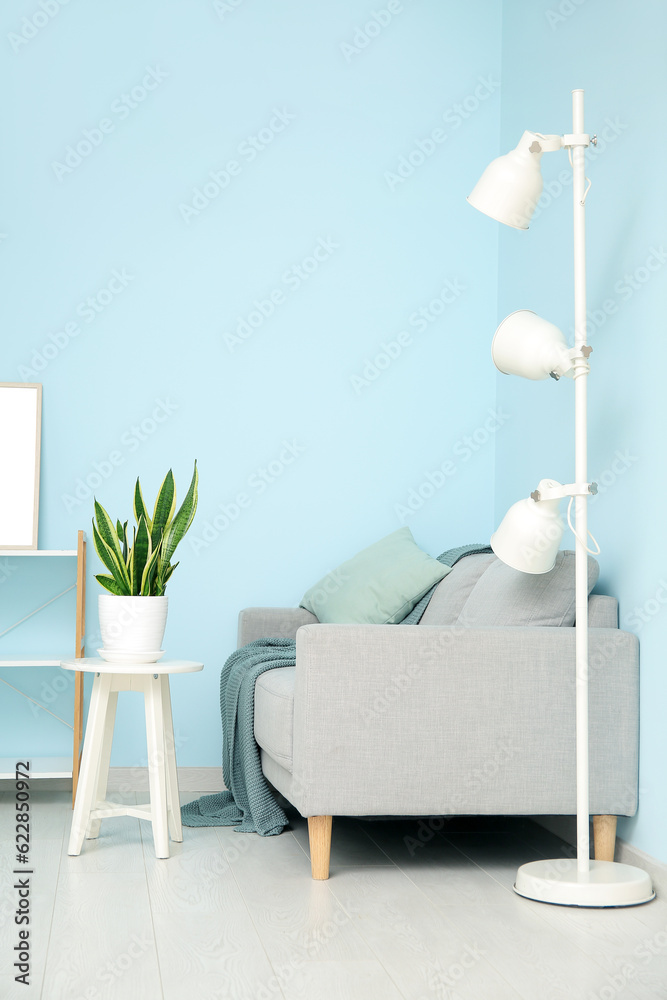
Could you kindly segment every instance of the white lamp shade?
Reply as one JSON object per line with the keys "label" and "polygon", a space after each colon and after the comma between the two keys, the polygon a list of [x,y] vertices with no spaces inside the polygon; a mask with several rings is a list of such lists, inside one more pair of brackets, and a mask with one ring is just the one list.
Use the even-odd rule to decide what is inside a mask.
{"label": "white lamp shade", "polygon": [[[559,513],[559,499],[537,501],[527,498],[515,503],[508,511],[496,532],[491,538],[491,546],[495,554],[507,565],[521,572],[532,574],[540,574],[548,572],[553,568],[563,535],[564,525]],[[538,488],[542,490],[559,486],[554,480],[542,480]]]}
{"label": "white lamp shade", "polygon": [[467,199],[471,205],[497,221],[518,229],[528,229],[528,225],[542,192],[543,184],[540,163],[544,145],[535,133],[526,131],[515,149],[491,162]]}
{"label": "white lamp shade", "polygon": [[572,377],[572,365],[566,340],[559,328],[529,310],[518,310],[505,318],[497,328],[492,345],[492,356],[495,365],[502,373],[516,375],[533,380],[545,379],[553,373],[557,378],[566,375]]}

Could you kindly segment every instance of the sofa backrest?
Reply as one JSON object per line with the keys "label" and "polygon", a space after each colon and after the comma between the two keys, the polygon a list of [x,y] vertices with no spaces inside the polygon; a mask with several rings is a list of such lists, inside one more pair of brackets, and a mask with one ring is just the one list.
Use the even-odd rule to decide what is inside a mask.
{"label": "sofa backrest", "polygon": [[[558,553],[554,568],[547,574],[527,574],[511,569],[492,553],[475,554],[461,558],[437,587],[419,624],[431,626],[497,627],[502,626],[573,626],[575,618],[574,551],[564,550]],[[599,568],[597,561],[589,556],[588,565],[588,588],[590,593],[598,578]],[[604,613],[607,622],[610,618],[611,608],[607,605]]]}

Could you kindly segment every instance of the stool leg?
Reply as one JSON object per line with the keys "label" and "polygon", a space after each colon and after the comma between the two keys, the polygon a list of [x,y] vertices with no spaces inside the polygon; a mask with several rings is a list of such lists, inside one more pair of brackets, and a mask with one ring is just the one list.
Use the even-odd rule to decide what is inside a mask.
{"label": "stool leg", "polygon": [[178,784],[170,693],[169,674],[161,675],[164,728],[168,817],[169,834],[174,842],[183,842]]}
{"label": "stool leg", "polygon": [[[105,800],[107,790],[108,776],[118,695],[117,691],[111,691],[109,696],[104,724],[104,732],[93,798],[92,809],[96,807],[97,803]],[[101,819],[90,820],[86,832],[86,839],[96,839],[99,835]]]}
{"label": "stool leg", "polygon": [[92,806],[104,736],[107,711],[111,682],[111,674],[100,674],[95,677],[92,691],[81,765],[73,814],[71,831],[68,848],[68,855],[75,856],[80,854]]}
{"label": "stool leg", "polygon": [[144,690],[147,738],[148,764],[151,814],[156,857],[161,858],[169,858],[169,840],[167,818],[167,796],[166,779],[164,719],[162,697],[162,686],[160,677],[146,676],[146,685]]}

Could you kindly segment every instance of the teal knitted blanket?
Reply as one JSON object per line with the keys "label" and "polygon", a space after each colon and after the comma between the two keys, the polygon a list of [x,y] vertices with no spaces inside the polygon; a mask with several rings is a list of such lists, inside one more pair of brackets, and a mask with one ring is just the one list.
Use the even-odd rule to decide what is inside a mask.
{"label": "teal knitted blanket", "polygon": [[[262,772],[259,748],[254,737],[254,693],[256,680],[265,670],[296,665],[296,645],[294,639],[262,638],[248,644],[232,653],[222,668],[220,683],[220,705],[223,737],[222,768],[226,790],[202,797],[183,806],[181,812],[183,824],[187,826],[234,826],[237,832],[255,832],[263,836],[279,835],[288,824],[287,816],[277,802]],[[487,545],[473,544],[447,550],[437,560],[451,567],[461,558],[471,554],[491,551]],[[435,585],[399,624],[418,624],[435,590]]]}

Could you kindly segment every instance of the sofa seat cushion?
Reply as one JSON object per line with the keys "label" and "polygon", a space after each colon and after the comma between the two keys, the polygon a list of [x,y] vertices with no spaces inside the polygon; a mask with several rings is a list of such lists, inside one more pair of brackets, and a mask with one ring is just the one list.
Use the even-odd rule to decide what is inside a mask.
{"label": "sofa seat cushion", "polygon": [[254,733],[257,744],[279,764],[291,773],[293,768],[293,726],[295,667],[282,667],[266,671],[258,677],[255,687],[255,706]]}

